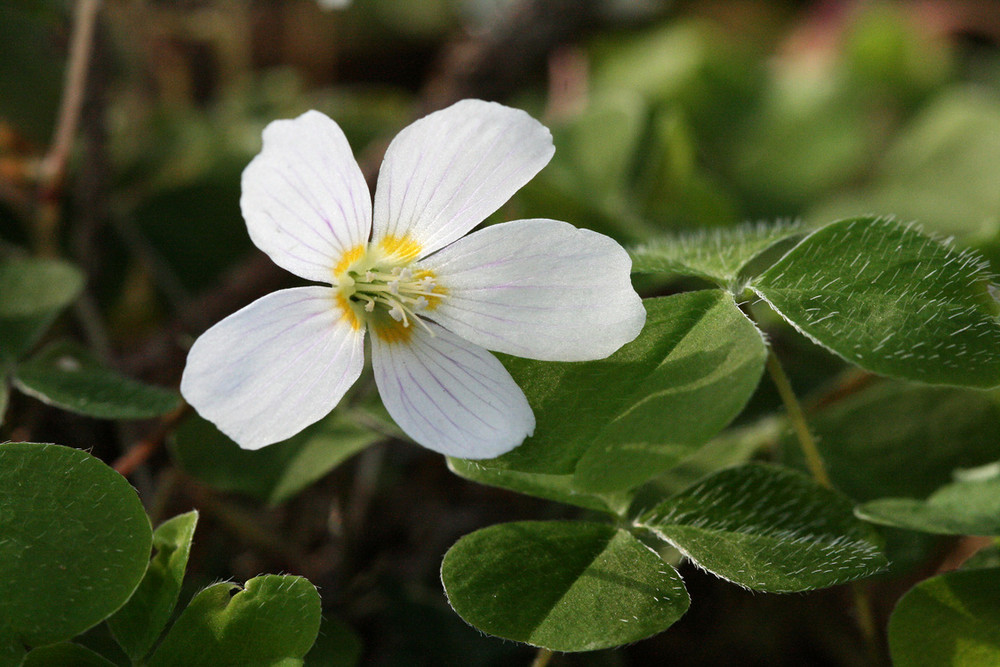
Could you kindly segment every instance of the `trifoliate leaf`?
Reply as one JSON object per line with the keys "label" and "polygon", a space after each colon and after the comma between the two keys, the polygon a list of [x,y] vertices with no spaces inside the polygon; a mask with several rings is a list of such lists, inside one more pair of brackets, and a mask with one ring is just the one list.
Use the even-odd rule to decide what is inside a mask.
{"label": "trifoliate leaf", "polygon": [[755,291],[800,332],[852,363],[872,372],[926,383],[985,388],[1000,385],[1000,307],[991,294],[988,275],[982,261],[974,255],[954,249],[924,235],[913,228],[883,218],[862,217],[835,222],[811,234],[751,284]]}
{"label": "trifoliate leaf", "polygon": [[492,526],[463,537],[448,551],[442,564],[442,578],[449,601],[460,616],[479,630],[498,636],[559,651],[584,651],[616,646],[642,639],[670,627],[688,608],[689,598],[678,573],[629,533],[607,525],[582,522],[520,522]]}
{"label": "trifoliate leaf", "polygon": [[795,471],[762,464],[749,464],[719,472],[663,502],[639,518],[637,522],[671,543],[700,567],[728,580],[752,589],[769,592],[790,592],[817,589],[872,575],[887,565],[874,532],[852,515],[852,502]]}

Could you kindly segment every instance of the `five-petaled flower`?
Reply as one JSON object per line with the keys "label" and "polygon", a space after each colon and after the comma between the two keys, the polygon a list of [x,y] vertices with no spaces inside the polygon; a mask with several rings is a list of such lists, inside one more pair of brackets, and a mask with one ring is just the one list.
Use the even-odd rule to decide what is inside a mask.
{"label": "five-petaled flower", "polygon": [[508,452],[534,432],[535,419],[523,393],[490,350],[541,360],[572,361],[604,358],[639,334],[646,314],[629,280],[631,261],[623,249],[608,237],[553,220],[521,220],[489,226],[466,236],[546,165],[555,151],[548,130],[524,112],[484,101],[466,100],[425,117],[404,129],[389,145],[378,178],[374,202],[341,128],[323,114],[312,110],[295,119],[272,122],[263,133],[263,149],[243,172],[241,207],[252,241],[278,265],[303,278],[326,284],[286,289],[263,297],[208,329],[192,346],[181,385],[183,396],[203,415],[244,448],[254,449],[286,439],[329,413],[363,372],[365,332],[370,332],[373,372],[383,403],[394,420],[415,441],[440,453],[467,458],[489,458]]}

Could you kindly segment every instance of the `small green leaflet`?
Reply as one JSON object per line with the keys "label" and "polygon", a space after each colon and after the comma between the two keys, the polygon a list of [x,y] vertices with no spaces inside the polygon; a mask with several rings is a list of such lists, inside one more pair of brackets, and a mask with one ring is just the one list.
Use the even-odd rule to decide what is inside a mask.
{"label": "small green leaflet", "polygon": [[935,534],[1000,536],[1000,463],[994,463],[974,471],[966,471],[954,482],[942,487],[925,500],[909,498],[884,498],[868,502],[856,508],[855,513],[861,518],[875,523]]}
{"label": "small green leaflet", "polygon": [[321,621],[320,597],[316,589],[308,580],[294,576],[263,575],[249,580],[244,588],[230,583],[215,584],[199,592],[176,620],[148,662],[149,667],[171,667],[177,665],[188,667],[215,667],[219,665],[258,665],[299,664],[315,641]]}
{"label": "small green leaflet", "polygon": [[981,667],[1000,664],[1000,568],[949,572],[921,582],[901,598],[891,616],[888,629],[890,652],[895,667]]}
{"label": "small green leaflet", "polygon": [[689,606],[689,597],[677,572],[629,533],[604,524],[581,522],[520,522],[491,526],[461,538],[445,555],[441,575],[450,604],[460,616],[476,628],[493,635],[559,651],[585,651],[611,647],[642,639],[664,630],[682,616]]}
{"label": "small green leaflet", "polygon": [[717,472],[665,501],[640,517],[636,522],[671,543],[700,567],[718,576],[751,589],[769,592],[791,592],[817,589],[872,575],[888,565],[874,532],[853,516],[851,502],[836,492],[822,487],[798,472],[764,464],[749,464]]}
{"label": "small green leaflet", "polygon": [[[8,627],[0,629],[0,641],[16,642],[18,646],[36,647],[68,640],[106,618],[125,603],[142,579],[150,555],[151,525],[135,491],[122,476],[86,452],[58,445],[27,443],[0,443],[0,617]],[[0,657],[10,653],[11,645],[0,645]]]}
{"label": "small green leaflet", "polygon": [[776,245],[802,236],[806,231],[801,225],[793,223],[776,223],[772,224],[756,223],[721,229],[702,229],[682,235],[656,240],[634,247],[629,251],[633,261],[633,272],[697,277],[714,282],[724,287],[735,286],[739,281],[739,275],[752,260]]}
{"label": "small green leaflet", "polygon": [[106,419],[140,419],[158,416],[176,409],[180,403],[180,397],[172,391],[133,380],[103,366],[97,358],[84,348],[74,343],[60,342],[51,345],[18,366],[15,371],[14,381],[19,390],[48,404],[83,415]]}
{"label": "small green leaflet", "polygon": [[990,277],[982,260],[969,252],[961,252],[920,233],[914,228],[883,218],[863,217],[837,221],[811,234],[751,283],[752,288],[793,326],[816,343],[871,372],[927,383],[984,388],[1000,386],[1000,307],[990,292]]}
{"label": "small green leaflet", "polygon": [[169,621],[181,589],[198,515],[195,510],[173,518],[160,525],[153,533],[153,546],[156,551],[139,586],[126,605],[108,620],[108,625],[117,642],[134,662],[140,662],[149,652]]}

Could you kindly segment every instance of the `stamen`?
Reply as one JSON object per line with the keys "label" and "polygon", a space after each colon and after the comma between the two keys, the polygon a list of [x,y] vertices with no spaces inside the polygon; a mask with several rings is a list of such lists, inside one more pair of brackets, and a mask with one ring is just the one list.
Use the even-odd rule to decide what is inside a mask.
{"label": "stamen", "polygon": [[[386,314],[407,329],[413,321],[434,337],[434,332],[422,318],[420,314],[438,304],[445,294],[439,287],[432,272],[407,266],[397,257],[383,259],[377,255],[358,257],[353,265],[340,276],[337,286],[343,298],[354,302],[356,314]],[[374,325],[379,321],[363,317]]]}

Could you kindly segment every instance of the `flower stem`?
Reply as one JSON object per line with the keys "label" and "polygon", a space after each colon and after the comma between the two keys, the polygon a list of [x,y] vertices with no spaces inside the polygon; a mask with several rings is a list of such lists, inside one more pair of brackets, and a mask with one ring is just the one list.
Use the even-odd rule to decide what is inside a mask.
{"label": "flower stem", "polygon": [[780,362],[772,349],[768,354],[766,365],[768,372],[778,391],[786,410],[788,418],[796,434],[801,449],[806,459],[806,464],[815,480],[825,488],[832,488],[832,484],[815,441],[808,427],[802,407]]}
{"label": "flower stem", "polygon": [[[780,362],[771,348],[767,358],[766,367],[780,395],[790,422],[795,432],[807,466],[816,482],[827,488],[834,488],[831,481],[813,435],[809,429],[802,407]],[[855,581],[851,586],[853,604],[856,616],[856,622],[866,644],[871,664],[880,665],[885,663],[878,642],[876,624],[867,589],[862,582]]]}

